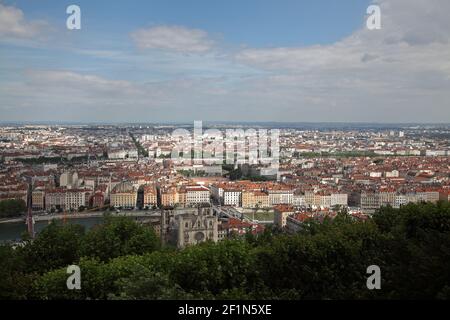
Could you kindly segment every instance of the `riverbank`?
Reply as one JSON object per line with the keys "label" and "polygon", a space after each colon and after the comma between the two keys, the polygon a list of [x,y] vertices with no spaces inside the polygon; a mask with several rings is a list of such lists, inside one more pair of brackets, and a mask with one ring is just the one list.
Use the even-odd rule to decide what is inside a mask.
{"label": "riverbank", "polygon": [[[123,211],[119,212],[111,211],[105,211],[84,213],[80,212],[78,213],[56,214],[49,214],[33,215],[35,222],[44,221],[50,221],[54,219],[58,220],[67,219],[74,219],[91,218],[102,217],[106,213],[112,216],[142,217],[151,217],[160,216],[160,210],[149,210],[147,211]],[[25,222],[26,216],[22,216],[22,217],[2,219],[0,220],[0,224],[14,223],[21,222]]]}

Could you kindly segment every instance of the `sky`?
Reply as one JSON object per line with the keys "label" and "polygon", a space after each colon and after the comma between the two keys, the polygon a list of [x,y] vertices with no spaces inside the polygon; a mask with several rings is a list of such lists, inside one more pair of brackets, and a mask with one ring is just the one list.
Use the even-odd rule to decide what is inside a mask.
{"label": "sky", "polygon": [[[450,123],[450,0],[355,0],[339,1],[327,0],[163,0],[159,1],[49,0],[0,0],[0,121],[144,122],[233,121],[318,122]],[[68,30],[66,8],[74,3],[81,8],[81,30]],[[381,9],[381,30],[369,30],[366,25],[368,5],[378,5]]]}

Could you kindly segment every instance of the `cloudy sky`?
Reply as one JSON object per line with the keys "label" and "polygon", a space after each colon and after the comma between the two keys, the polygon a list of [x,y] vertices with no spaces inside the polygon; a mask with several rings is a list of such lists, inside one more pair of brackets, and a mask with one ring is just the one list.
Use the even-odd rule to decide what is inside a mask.
{"label": "cloudy sky", "polygon": [[[222,121],[357,122],[450,122],[450,0],[213,0],[110,1],[92,0],[54,1],[0,0],[0,121],[144,122],[208,120]],[[81,9],[81,30],[67,30],[66,25],[66,7],[76,3]],[[372,4],[381,6],[381,30],[367,30],[367,7]]]}

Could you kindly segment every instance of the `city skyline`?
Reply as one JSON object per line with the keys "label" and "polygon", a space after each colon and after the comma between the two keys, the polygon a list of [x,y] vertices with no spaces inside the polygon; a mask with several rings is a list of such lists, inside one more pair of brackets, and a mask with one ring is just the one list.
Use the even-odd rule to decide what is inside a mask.
{"label": "city skyline", "polygon": [[[264,122],[399,123],[448,123],[450,90],[450,25],[444,13],[450,4],[445,1],[355,1],[339,4],[326,1],[309,2],[303,1],[227,3],[213,4],[203,1],[189,3],[152,1],[106,5],[78,0],[82,15],[82,30],[66,30],[66,7],[72,3],[9,1],[0,1],[0,111],[2,122],[144,123],[191,122],[196,119],[220,122]],[[373,3],[381,7],[382,30],[367,30],[366,25],[366,8]]]}

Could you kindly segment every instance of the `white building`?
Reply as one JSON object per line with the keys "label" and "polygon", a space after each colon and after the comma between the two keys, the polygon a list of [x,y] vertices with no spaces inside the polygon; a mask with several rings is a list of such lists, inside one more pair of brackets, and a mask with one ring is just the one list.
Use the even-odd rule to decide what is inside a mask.
{"label": "white building", "polygon": [[293,196],[293,200],[292,204],[295,206],[305,206],[307,205],[305,199],[304,195],[298,195],[294,194]]}
{"label": "white building", "polygon": [[203,186],[197,185],[195,186],[186,186],[186,204],[188,205],[206,203],[210,203],[210,191],[207,187]]}
{"label": "white building", "polygon": [[56,189],[47,191],[45,195],[45,206],[47,211],[54,209],[68,210],[69,211],[74,210],[78,210],[82,206],[86,206],[86,190],[80,189]]}
{"label": "white building", "polygon": [[241,207],[242,205],[242,192],[241,190],[231,189],[225,189],[223,193],[223,204],[228,206],[232,206]]}
{"label": "white building", "polygon": [[330,204],[332,208],[333,207],[337,205],[343,206],[347,206],[348,204],[348,195],[344,193],[332,193],[331,196],[331,200]]}
{"label": "white building", "polygon": [[269,205],[274,206],[272,205],[285,204],[292,204],[293,202],[293,190],[282,188],[284,189],[270,189],[268,190],[269,198]]}

